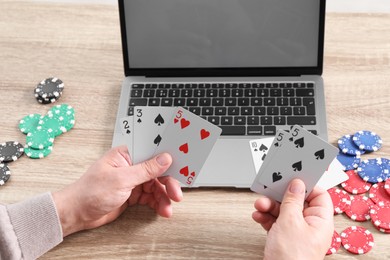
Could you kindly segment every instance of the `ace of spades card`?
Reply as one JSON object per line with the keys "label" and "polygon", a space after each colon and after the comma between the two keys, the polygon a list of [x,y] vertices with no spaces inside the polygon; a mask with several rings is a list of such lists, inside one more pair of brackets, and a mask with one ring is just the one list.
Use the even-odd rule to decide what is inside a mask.
{"label": "ace of spades card", "polygon": [[219,137],[222,131],[220,128],[198,116],[180,107],[174,109],[173,115],[163,135],[163,139],[153,155],[165,152],[167,152],[172,156],[173,160],[172,164],[165,174],[173,177],[186,186],[192,186],[198,176],[200,171],[209,155],[215,143]]}
{"label": "ace of spades card", "polygon": [[170,107],[145,107],[137,106],[134,108],[133,123],[134,132],[133,139],[133,156],[132,154],[133,163],[138,163],[147,160],[151,158],[155,150],[160,144],[163,138],[163,134],[172,116],[174,108]]}
{"label": "ace of spades card", "polygon": [[272,157],[267,165],[261,168],[257,180],[261,184],[265,185],[275,191],[284,193],[290,181],[295,178],[298,178],[305,182],[307,192],[306,196],[310,193],[327,168],[334,159],[338,153],[338,149],[299,126],[294,126],[289,133],[283,140],[283,143],[277,151],[273,152]]}

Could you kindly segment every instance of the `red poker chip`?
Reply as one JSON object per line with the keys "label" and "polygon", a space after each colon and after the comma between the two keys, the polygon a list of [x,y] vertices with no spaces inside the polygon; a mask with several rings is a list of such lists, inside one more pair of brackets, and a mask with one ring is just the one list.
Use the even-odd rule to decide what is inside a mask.
{"label": "red poker chip", "polygon": [[344,210],[347,216],[351,218],[352,220],[361,222],[366,221],[370,219],[370,210],[372,205],[373,207],[374,203],[366,196],[352,196],[351,199],[347,204]]}
{"label": "red poker chip", "polygon": [[374,239],[372,234],[368,230],[363,227],[357,226],[353,226],[346,228],[340,235],[342,244],[345,249],[350,252],[356,254],[364,254],[370,251],[374,245]]}
{"label": "red poker chip", "polygon": [[358,174],[356,170],[350,170],[345,172],[349,177],[349,179],[341,184],[342,187],[347,191],[353,194],[361,194],[366,192],[370,190],[371,184],[363,180]]}
{"label": "red poker chip", "polygon": [[378,204],[373,205],[370,211],[370,215],[372,220],[372,223],[376,226],[383,229],[390,229],[390,204],[384,204],[383,202],[379,202]]}
{"label": "red poker chip", "polygon": [[390,229],[384,229],[377,226],[375,226],[374,222],[373,224],[377,230],[381,232],[386,234],[390,234]]}
{"label": "red poker chip", "polygon": [[389,195],[390,195],[390,178],[388,179],[387,179],[385,183],[384,188]]}
{"label": "red poker chip", "polygon": [[349,195],[344,191],[338,188],[332,187],[334,188],[329,189],[328,192],[329,193],[333,203],[334,209],[334,214],[338,214],[343,213],[346,206],[350,199]]}
{"label": "red poker chip", "polygon": [[339,249],[341,246],[341,238],[339,234],[338,234],[335,230],[332,238],[332,242],[331,245],[326,254],[327,255],[335,254]]}
{"label": "red poker chip", "polygon": [[390,196],[386,191],[384,185],[385,187],[385,183],[383,182],[375,184],[370,188],[369,195],[369,196],[373,202],[374,201],[377,205],[379,202],[383,202],[385,204],[389,204],[390,202]]}

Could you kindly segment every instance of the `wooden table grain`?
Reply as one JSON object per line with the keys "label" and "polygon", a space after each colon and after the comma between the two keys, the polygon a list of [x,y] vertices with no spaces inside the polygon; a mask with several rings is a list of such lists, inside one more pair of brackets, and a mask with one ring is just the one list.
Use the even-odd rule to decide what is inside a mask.
{"label": "wooden table grain", "polygon": [[[57,76],[65,82],[65,91],[59,102],[71,104],[76,109],[76,125],[74,129],[56,139],[53,153],[45,159],[35,160],[24,157],[10,165],[12,176],[8,183],[0,189],[0,203],[12,203],[46,191],[57,190],[79,178],[90,165],[110,148],[123,73],[118,11],[116,5],[82,4],[67,4],[27,1],[0,0],[0,141],[17,140],[24,143],[25,137],[18,129],[18,121],[24,116],[31,113],[45,114],[51,106],[38,104],[33,95],[34,86],[45,77]],[[174,204],[174,216],[169,219],[158,217],[148,207],[138,206],[130,208],[115,222],[94,230],[81,232],[67,237],[62,244],[45,254],[42,259],[261,259],[267,233],[251,219],[254,200],[260,196],[245,189],[219,188],[203,189],[184,190],[184,202]],[[385,146],[379,151],[363,158],[390,157],[390,14],[359,14],[327,13],[326,24],[324,74],[329,140],[334,145],[340,136],[364,129],[376,131],[382,138]],[[360,223],[353,222],[343,215],[337,215],[335,219],[335,229],[340,232],[350,225],[363,225],[374,234],[375,246],[369,254],[359,256],[351,255],[343,249],[326,259],[390,259],[390,235],[382,234],[373,227],[370,222]]]}

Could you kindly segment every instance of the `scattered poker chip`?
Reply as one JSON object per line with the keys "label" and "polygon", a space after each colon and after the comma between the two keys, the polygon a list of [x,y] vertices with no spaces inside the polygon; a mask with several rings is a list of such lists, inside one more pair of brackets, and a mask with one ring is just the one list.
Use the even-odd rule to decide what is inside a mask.
{"label": "scattered poker chip", "polygon": [[343,170],[352,170],[357,168],[361,160],[359,156],[349,155],[340,152],[337,156],[338,161],[343,165]]}
{"label": "scattered poker chip", "polygon": [[62,122],[58,117],[53,115],[54,114],[49,114],[43,117],[39,120],[39,125],[43,128],[47,128],[45,129],[51,130],[54,135],[54,137],[56,137],[60,135],[65,131],[66,133],[66,130]]}
{"label": "scattered poker chip", "polygon": [[363,254],[367,253],[371,250],[374,245],[374,239],[372,234],[368,230],[363,227],[357,226],[351,226],[342,231],[340,235],[341,239],[341,242],[344,248],[348,251],[355,254]]}
{"label": "scattered poker chip", "polygon": [[384,163],[383,167],[385,168],[384,172],[385,174],[384,178],[386,178],[383,180],[386,180],[390,178],[390,160],[386,158],[380,158],[382,162],[383,165]]}
{"label": "scattered poker chip", "polygon": [[27,146],[32,148],[41,150],[48,147],[53,145],[54,139],[54,133],[49,129],[43,128],[38,126],[34,131],[28,133],[26,139]]}
{"label": "scattered poker chip", "polygon": [[67,104],[59,104],[61,105],[56,105],[51,108],[48,112],[48,114],[51,113],[55,114],[59,114],[74,115],[75,113],[74,108],[71,106]]}
{"label": "scattered poker chip", "polygon": [[348,201],[344,211],[348,217],[350,217],[352,220],[362,222],[370,219],[370,208],[375,204],[366,196],[352,196],[349,201]]}
{"label": "scattered poker chip", "polygon": [[352,137],[351,135],[345,135],[338,140],[338,145],[342,153],[355,156],[358,155],[358,156],[365,153],[365,151],[364,150],[360,150],[358,146],[353,142]]}
{"label": "scattered poker chip", "polygon": [[378,204],[373,205],[370,211],[370,214],[372,221],[373,224],[378,227],[386,230],[390,229],[390,204],[384,204],[383,202],[379,202]]}
{"label": "scattered poker chip", "polygon": [[22,156],[24,152],[23,145],[22,145],[18,142],[14,141],[10,141],[5,143],[0,144],[0,162],[10,162],[15,161]]}
{"label": "scattered poker chip", "polygon": [[346,191],[356,195],[357,194],[361,194],[366,192],[369,191],[372,185],[371,183],[365,181],[358,175],[356,170],[350,170],[345,172],[348,175],[349,179],[342,183],[341,184],[341,185]]}
{"label": "scattered poker chip", "polygon": [[390,178],[388,179],[387,179],[384,185],[384,187],[385,191],[389,194],[387,195],[390,195]]}
{"label": "scattered poker chip", "polygon": [[357,131],[359,132],[355,133],[352,139],[353,141],[359,148],[361,150],[370,151],[368,152],[376,151],[380,149],[382,145],[382,140],[376,133],[369,131]]}
{"label": "scattered poker chip", "polygon": [[374,225],[375,228],[379,231],[383,233],[390,234],[390,229],[384,229]]}
{"label": "scattered poker chip", "polygon": [[381,202],[382,202],[385,204],[389,204],[390,202],[390,196],[385,189],[385,183],[383,182],[379,182],[381,183],[374,184],[371,188],[369,192],[369,197],[373,202],[377,204]]}
{"label": "scattered poker chip", "polygon": [[38,102],[44,104],[54,103],[56,101],[61,97],[64,88],[64,84],[60,79],[53,77],[55,78],[48,78],[38,83],[34,91],[35,96]]}
{"label": "scattered poker chip", "polygon": [[347,204],[350,199],[349,195],[344,191],[338,188],[334,188],[336,187],[329,189],[328,192],[329,193],[333,203],[334,209],[334,214],[339,214],[343,213],[345,208]]}
{"label": "scattered poker chip", "polygon": [[339,234],[335,231],[334,231],[332,239],[332,241],[331,245],[326,254],[327,255],[335,254],[338,251],[341,246],[341,238]]}
{"label": "scattered poker chip", "polygon": [[20,120],[19,125],[19,129],[20,129],[22,133],[27,134],[27,133],[32,131],[35,130],[38,125],[39,119],[40,121],[41,115],[39,114],[31,114],[24,117],[24,118]]}
{"label": "scattered poker chip", "polygon": [[52,151],[53,150],[53,146],[50,146],[41,150],[32,149],[32,148],[27,146],[24,148],[26,156],[33,159],[41,159],[48,156]]}
{"label": "scattered poker chip", "polygon": [[384,181],[385,178],[388,174],[389,169],[388,171],[387,165],[383,164],[380,158],[376,158],[378,159],[371,159],[365,160],[360,163],[358,168],[357,171],[360,177],[365,181],[371,182],[372,183],[376,183]]}
{"label": "scattered poker chip", "polygon": [[0,186],[2,186],[9,180],[11,173],[9,169],[6,164],[0,164]]}

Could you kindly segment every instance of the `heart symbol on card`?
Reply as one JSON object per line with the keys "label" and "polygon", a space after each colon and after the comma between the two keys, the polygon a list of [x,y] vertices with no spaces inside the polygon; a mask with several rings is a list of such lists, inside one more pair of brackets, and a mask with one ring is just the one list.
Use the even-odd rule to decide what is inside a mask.
{"label": "heart symbol on card", "polygon": [[302,161],[301,161],[294,163],[292,166],[293,170],[296,171],[301,171],[302,169]]}
{"label": "heart symbol on card", "polygon": [[181,127],[183,129],[189,126],[190,125],[190,121],[189,121],[184,118],[183,117],[180,121]]}
{"label": "heart symbol on card", "polygon": [[193,177],[195,177],[195,172],[192,172],[190,175]]}
{"label": "heart symbol on card", "polygon": [[179,120],[176,118],[174,118],[174,123],[176,124]]}
{"label": "heart symbol on card", "polygon": [[186,178],[189,174],[189,171],[188,166],[183,167],[182,169],[180,169],[179,173],[180,171],[180,174],[184,175]]}
{"label": "heart symbol on card", "polygon": [[179,147],[179,150],[185,154],[189,153],[188,152],[188,143],[186,143],[182,145]]}
{"label": "heart symbol on card", "polygon": [[280,172],[274,172],[272,176],[273,182],[276,182],[282,179],[282,176]]}
{"label": "heart symbol on card", "polygon": [[317,160],[319,159],[323,160],[321,159],[324,159],[325,154],[324,149],[322,149],[314,153],[314,157],[315,155]]}
{"label": "heart symbol on card", "polygon": [[304,137],[300,138],[295,141],[294,140],[294,144],[296,145],[296,148],[300,147],[300,148],[304,147],[304,138],[302,138]]}
{"label": "heart symbol on card", "polygon": [[201,140],[208,138],[210,136],[210,132],[204,129],[203,128],[200,132]]}

